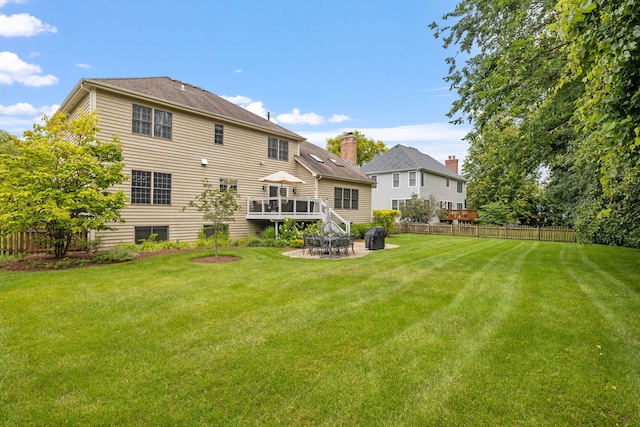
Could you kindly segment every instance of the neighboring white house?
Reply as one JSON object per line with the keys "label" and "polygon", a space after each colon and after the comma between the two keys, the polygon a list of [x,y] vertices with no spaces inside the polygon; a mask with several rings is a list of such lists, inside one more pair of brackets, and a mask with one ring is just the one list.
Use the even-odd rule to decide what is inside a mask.
{"label": "neighboring white house", "polygon": [[361,167],[362,171],[377,183],[374,187],[372,194],[372,210],[401,209],[406,201],[416,194],[421,198],[428,198],[432,195],[440,202],[440,206],[447,210],[461,210],[466,209],[466,179],[458,173],[458,159],[451,155],[446,162],[446,166],[431,157],[414,148],[398,144],[384,153],[380,154]]}

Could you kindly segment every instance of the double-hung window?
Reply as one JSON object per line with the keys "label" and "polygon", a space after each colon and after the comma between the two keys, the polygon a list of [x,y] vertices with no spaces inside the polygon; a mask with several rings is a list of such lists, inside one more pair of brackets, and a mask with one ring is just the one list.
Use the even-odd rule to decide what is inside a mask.
{"label": "double-hung window", "polygon": [[151,136],[152,120],[152,110],[151,108],[138,105],[134,104],[133,107],[132,128],[132,132],[135,133]]}
{"label": "double-hung window", "polygon": [[221,192],[232,191],[236,191],[237,193],[237,180],[222,178],[221,178],[219,183],[219,187]]}
{"label": "double-hung window", "polygon": [[214,135],[214,143],[219,145],[223,145],[224,135],[224,126],[220,124],[215,124]]}
{"label": "double-hung window", "polygon": [[393,173],[392,176],[392,187],[395,188],[399,188],[400,186],[400,174],[398,173]]}
{"label": "double-hung window", "polygon": [[288,161],[289,145],[288,141],[284,140],[280,140],[274,137],[268,137],[268,157],[271,158],[281,160]]}
{"label": "double-hung window", "polygon": [[165,111],[139,105],[133,103],[132,118],[132,133],[134,133],[151,136],[153,131],[153,136],[157,138],[168,139],[172,139],[172,113]]}
{"label": "double-hung window", "polygon": [[417,172],[415,171],[410,171],[409,174],[409,181],[408,183],[409,187],[413,187],[417,186]]}
{"label": "double-hung window", "polygon": [[165,173],[154,172],[153,201],[154,204],[171,205],[171,174]]}
{"label": "double-hung window", "polygon": [[459,193],[463,193],[463,182],[458,181],[457,184],[457,192]]}
{"label": "double-hung window", "polygon": [[131,204],[151,204],[151,195],[152,173],[147,171],[142,171],[132,170],[131,191]]}
{"label": "double-hung window", "polygon": [[334,187],[334,207],[337,209],[350,209],[355,210],[359,209],[359,190],[346,188]]}
{"label": "double-hung window", "polygon": [[131,204],[146,204],[167,205],[171,205],[171,174],[165,173],[145,171],[133,170],[131,184]]}

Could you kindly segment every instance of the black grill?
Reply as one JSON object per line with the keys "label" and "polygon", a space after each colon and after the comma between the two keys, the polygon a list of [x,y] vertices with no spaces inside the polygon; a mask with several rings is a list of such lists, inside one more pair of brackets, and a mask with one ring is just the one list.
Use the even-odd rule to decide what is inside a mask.
{"label": "black grill", "polygon": [[383,227],[371,227],[365,234],[365,247],[370,250],[376,250],[385,248],[385,238],[387,233]]}

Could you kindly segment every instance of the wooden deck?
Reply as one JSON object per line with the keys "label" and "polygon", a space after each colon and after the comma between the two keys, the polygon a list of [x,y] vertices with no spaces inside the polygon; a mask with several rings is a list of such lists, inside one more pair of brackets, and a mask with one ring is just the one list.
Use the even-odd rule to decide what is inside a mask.
{"label": "wooden deck", "polygon": [[293,218],[297,220],[319,220],[324,218],[325,214],[322,208],[322,200],[311,198],[272,198],[265,197],[261,198],[247,198],[247,219],[261,219],[275,221],[281,221],[287,218]]}

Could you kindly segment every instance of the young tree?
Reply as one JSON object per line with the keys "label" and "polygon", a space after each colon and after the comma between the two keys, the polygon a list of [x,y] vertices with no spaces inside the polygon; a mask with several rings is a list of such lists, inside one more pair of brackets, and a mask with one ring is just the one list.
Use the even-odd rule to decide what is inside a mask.
{"label": "young tree", "polygon": [[192,200],[185,206],[181,208],[183,212],[188,207],[194,207],[197,211],[202,213],[203,220],[211,222],[213,227],[214,239],[215,256],[218,257],[218,234],[223,224],[234,220],[233,214],[240,209],[237,199],[236,191],[229,189],[223,191],[208,182],[207,178],[203,178],[203,191]]}
{"label": "young tree", "polygon": [[412,194],[410,199],[406,200],[403,208],[401,208],[401,218],[410,220],[414,222],[427,223],[431,221],[431,219],[443,217],[443,213],[447,213],[439,206],[439,204],[435,197],[431,195],[427,198],[419,198],[417,194]]}
{"label": "young tree", "polygon": [[125,206],[125,194],[121,191],[108,191],[111,186],[124,182],[121,146],[115,136],[109,143],[96,139],[97,121],[95,114],[80,114],[71,120],[61,113],[57,113],[41,125],[34,125],[33,130],[24,132],[24,139],[14,141],[13,148],[16,152],[0,154],[0,235],[31,230],[43,234],[53,246],[55,257],[60,258],[66,256],[74,235],[81,232],[110,229],[106,224],[121,219],[119,211]]}
{"label": "young tree", "polygon": [[[356,138],[357,154],[357,166],[361,166],[371,160],[377,155],[388,151],[388,149],[383,141],[375,141],[371,138],[366,138],[366,136],[355,129],[354,134]],[[340,156],[341,153],[341,140],[342,134],[335,137],[327,139],[326,150]]]}

